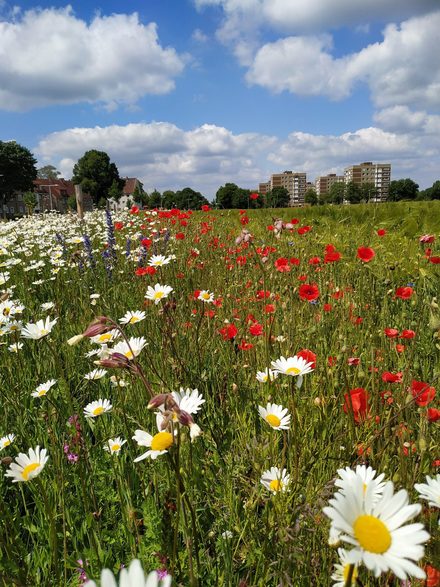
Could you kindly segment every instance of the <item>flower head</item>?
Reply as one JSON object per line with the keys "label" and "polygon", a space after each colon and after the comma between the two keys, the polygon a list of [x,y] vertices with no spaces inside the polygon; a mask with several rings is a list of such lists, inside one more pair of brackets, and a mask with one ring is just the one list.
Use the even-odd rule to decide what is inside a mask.
{"label": "flower head", "polygon": [[440,473],[434,478],[429,477],[431,476],[426,476],[426,484],[415,484],[415,489],[420,495],[422,499],[428,500],[430,506],[440,508]]}
{"label": "flower head", "polygon": [[108,399],[99,399],[88,404],[84,409],[84,413],[86,417],[90,418],[94,418],[112,410],[112,405]]}
{"label": "flower head", "polygon": [[260,480],[264,487],[266,487],[270,492],[274,493],[282,492],[286,491],[290,482],[290,475],[287,474],[287,470],[282,468],[282,470],[277,467],[271,467],[271,469],[264,472],[263,473]]}
{"label": "flower head", "polygon": [[11,464],[5,475],[12,478],[14,483],[17,482],[26,482],[38,476],[44,467],[48,459],[47,453],[47,449],[42,449],[38,446],[34,449],[30,448],[27,454],[23,453],[19,453],[15,460],[16,462]]}
{"label": "flower head", "polygon": [[128,311],[123,317],[119,319],[119,322],[124,325],[129,324],[134,324],[139,322],[145,319],[146,315],[145,312],[141,311],[137,311],[133,312],[132,311]]}
{"label": "flower head", "polygon": [[38,340],[48,335],[57,321],[57,318],[51,321],[49,316],[44,320],[40,320],[35,323],[29,323],[22,329],[21,334],[22,337],[31,339]]}
{"label": "flower head", "polygon": [[122,439],[120,438],[122,437],[117,437],[113,439],[109,439],[106,443],[104,447],[104,450],[108,451],[109,453],[113,455],[117,455],[119,454],[122,447],[127,441]]}
{"label": "flower head", "polygon": [[57,381],[53,379],[51,379],[44,383],[39,385],[36,389],[36,390],[31,393],[31,396],[34,397],[38,398],[46,395],[49,390],[57,383]]}
{"label": "flower head", "polygon": [[14,434],[9,434],[5,436],[0,438],[0,450],[4,449],[5,448],[14,442],[15,436]]}
{"label": "flower head", "polygon": [[258,406],[258,410],[260,415],[273,429],[278,430],[288,430],[290,425],[290,419],[291,417],[288,413],[288,409],[280,405],[268,403],[266,407]]}
{"label": "flower head", "polygon": [[126,359],[131,360],[139,355],[142,350],[147,344],[146,339],[142,337],[132,337],[128,340],[128,344],[126,341],[122,341],[115,345],[111,351],[111,353],[117,353],[123,355]]}
{"label": "flower head", "polygon": [[271,362],[271,365],[274,371],[283,374],[291,376],[301,376],[308,373],[313,372],[312,363],[307,361],[301,357],[295,356],[286,358],[281,355],[280,359]]}
{"label": "flower head", "polygon": [[[119,586],[122,587],[170,587],[172,579],[171,575],[161,573],[161,577],[157,571],[153,571],[146,576],[145,575],[139,560],[135,559],[130,564],[128,569],[121,569]],[[112,572],[108,569],[103,569],[101,573],[101,587],[118,587],[116,580]],[[88,581],[83,587],[96,587],[96,583],[93,581]]]}
{"label": "flower head", "polygon": [[168,296],[173,290],[173,288],[167,285],[161,285],[157,283],[154,287],[149,286],[145,295],[145,298],[154,301],[156,305],[164,298],[168,297]]}
{"label": "flower head", "polygon": [[148,260],[148,265],[152,267],[160,267],[169,263],[172,259],[172,257],[166,257],[163,255],[154,255]]}
{"label": "flower head", "polygon": [[266,368],[265,371],[258,371],[256,375],[256,379],[260,382],[264,383],[273,381],[277,378],[279,374],[278,371],[275,371],[268,368]]}
{"label": "flower head", "polygon": [[166,453],[173,443],[173,435],[167,431],[161,431],[153,436],[148,433],[138,429],[132,438],[136,441],[139,446],[144,446],[150,449],[135,459],[134,462],[138,462],[147,458],[154,460],[159,456]]}

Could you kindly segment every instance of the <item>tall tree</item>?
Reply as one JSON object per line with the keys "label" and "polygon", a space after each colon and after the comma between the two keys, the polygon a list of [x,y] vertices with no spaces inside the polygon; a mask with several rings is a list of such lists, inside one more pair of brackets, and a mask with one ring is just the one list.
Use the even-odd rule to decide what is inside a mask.
{"label": "tall tree", "polygon": [[185,187],[185,188],[176,192],[174,201],[176,206],[181,209],[189,209],[196,210],[200,209],[202,205],[208,205],[209,203],[207,199],[199,192],[196,191],[189,187]]}
{"label": "tall tree", "polygon": [[277,186],[267,193],[265,197],[266,203],[266,207],[273,208],[279,208],[288,207],[290,202],[290,195],[287,189],[284,187]]}
{"label": "tall tree", "polygon": [[13,141],[4,142],[0,140],[0,202],[3,208],[15,191],[22,191],[33,190],[33,180],[37,178],[36,161],[33,155],[28,149]]}
{"label": "tall tree", "polygon": [[54,181],[58,179],[61,174],[56,168],[55,166],[51,165],[47,165],[42,167],[37,170],[37,174],[38,178],[42,179],[46,179]]}
{"label": "tall tree", "polygon": [[311,188],[306,191],[305,196],[305,203],[313,206],[317,204],[318,202],[318,197],[316,191]]}
{"label": "tall tree", "polygon": [[115,164],[111,162],[107,153],[96,150],[89,150],[78,160],[73,169],[73,183],[81,185],[83,191],[90,194],[95,204],[98,204],[102,200],[106,200],[109,196],[109,191],[114,181],[122,188],[125,182],[120,178],[118,170]]}
{"label": "tall tree", "polygon": [[329,193],[328,201],[335,204],[343,204],[345,197],[345,192],[346,188],[345,183],[337,182],[332,184],[330,188]]}
{"label": "tall tree", "polygon": [[373,182],[368,182],[361,184],[360,188],[361,200],[368,202],[375,199],[376,198],[378,194],[378,190]]}
{"label": "tall tree", "polygon": [[428,199],[439,200],[440,200],[440,180],[438,180],[433,183],[432,187],[427,190],[429,197]]}
{"label": "tall tree", "polygon": [[406,178],[404,179],[394,180],[390,182],[388,201],[413,200],[417,198],[419,185],[410,178]]}
{"label": "tall tree", "polygon": [[358,183],[350,182],[345,185],[345,199],[352,204],[358,203],[362,200],[363,194],[361,187]]}

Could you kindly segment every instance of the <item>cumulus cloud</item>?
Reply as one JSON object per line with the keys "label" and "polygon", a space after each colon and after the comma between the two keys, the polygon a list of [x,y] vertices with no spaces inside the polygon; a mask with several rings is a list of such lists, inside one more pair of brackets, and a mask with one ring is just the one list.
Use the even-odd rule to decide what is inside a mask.
{"label": "cumulus cloud", "polygon": [[145,94],[164,94],[174,89],[174,78],[184,70],[186,57],[178,54],[173,48],[164,48],[159,44],[156,23],[142,24],[137,14],[116,14],[109,16],[97,16],[89,23],[76,17],[70,6],[63,9],[30,10],[9,20],[0,22],[0,108],[16,111],[55,104],[68,104],[80,102],[101,102],[111,107],[123,103],[133,103]]}
{"label": "cumulus cloud", "polygon": [[358,52],[334,59],[331,53],[331,43],[328,36],[315,37],[307,36],[289,37],[265,45],[258,50],[246,77],[250,83],[261,85],[276,92],[287,91],[302,95],[325,95],[337,100],[349,95],[356,83],[367,83],[376,106],[383,107],[399,104],[438,109],[440,105],[440,62],[438,58],[438,32],[440,28],[440,11],[428,15],[411,18],[400,25],[390,24],[384,30],[382,42],[372,44]]}
{"label": "cumulus cloud", "polygon": [[365,1],[341,0],[194,0],[196,7],[200,9],[205,7],[214,6],[223,8],[224,19],[218,35],[225,40],[239,39],[243,29],[248,29],[250,24],[255,28],[266,26],[283,33],[297,33],[315,31],[347,25],[363,25],[373,22],[385,22],[396,19],[400,20],[416,14],[421,14],[438,8],[438,0],[371,0]]}
{"label": "cumulus cloud", "polygon": [[[190,130],[184,130],[168,122],[145,123],[89,128],[74,128],[50,134],[40,141],[36,149],[40,164],[53,163],[66,177],[70,177],[74,163],[89,149],[105,150],[117,166],[122,176],[136,176],[143,182],[146,190],[180,189],[189,185],[212,199],[219,186],[227,182],[234,182],[243,187],[256,188],[259,182],[267,181],[270,174],[288,169],[307,172],[310,181],[318,175],[342,171],[346,166],[363,161],[390,162],[393,167],[393,178],[411,176],[424,188],[438,178],[437,162],[440,155],[440,117],[422,112],[414,112],[405,107],[383,109],[376,114],[376,126],[337,135],[322,135],[292,131],[286,139],[255,133],[236,134],[223,127],[206,124]],[[402,123],[402,119],[410,120],[409,124]]]}

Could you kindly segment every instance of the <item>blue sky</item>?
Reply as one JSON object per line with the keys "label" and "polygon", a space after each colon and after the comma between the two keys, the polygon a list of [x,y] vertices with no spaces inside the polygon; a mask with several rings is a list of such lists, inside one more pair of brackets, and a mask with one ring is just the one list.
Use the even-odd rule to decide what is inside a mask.
{"label": "blue sky", "polygon": [[393,163],[393,177],[412,177],[424,188],[440,177],[440,60],[436,57],[440,15],[437,0],[303,0],[163,0],[86,2],[28,1],[16,4],[0,0],[0,140],[15,140],[31,149],[41,165],[52,163],[68,178],[75,162],[89,148],[107,151],[122,175],[140,177],[146,189],[178,189],[188,185],[212,198],[219,186],[230,180],[244,187],[255,188],[272,173],[288,169],[307,172],[309,182],[322,173],[341,172],[346,165],[368,160]]}

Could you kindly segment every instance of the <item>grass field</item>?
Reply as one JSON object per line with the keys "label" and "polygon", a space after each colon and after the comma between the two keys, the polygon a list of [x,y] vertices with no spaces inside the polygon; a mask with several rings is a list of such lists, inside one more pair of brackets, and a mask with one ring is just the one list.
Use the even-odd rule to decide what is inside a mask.
{"label": "grass field", "polygon": [[[109,219],[103,212],[89,214],[83,226],[72,216],[32,217],[0,225],[1,300],[0,441],[0,586],[81,586],[88,577],[98,582],[102,567],[114,572],[138,557],[146,571],[157,569],[173,576],[173,585],[226,586],[320,586],[349,584],[348,572],[354,571],[353,586],[410,585],[395,577],[401,567],[414,576],[411,564],[427,571],[428,579],[413,579],[411,585],[438,585],[435,569],[440,569],[438,510],[413,487],[435,478],[440,465],[438,388],[440,373],[440,201],[278,210],[120,213]],[[422,524],[432,538],[423,540],[425,557],[414,554],[409,565],[388,567],[377,578],[367,556],[357,570],[344,563],[341,582],[332,578],[339,551],[329,544],[330,519],[323,510],[337,491],[338,469],[366,464],[408,493],[409,503],[420,503],[410,522]],[[380,558],[389,546],[376,547],[382,538],[373,522],[373,538],[357,529],[351,547],[371,551]],[[39,446],[49,458],[34,453],[14,466],[16,456]],[[364,509],[370,491],[365,481],[360,504]],[[351,476],[344,497],[358,486]],[[268,368],[275,372],[265,383],[263,375]],[[379,500],[382,489],[373,484]]]}

